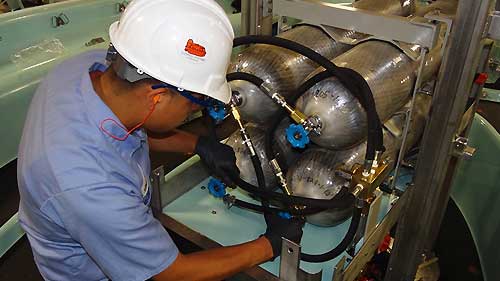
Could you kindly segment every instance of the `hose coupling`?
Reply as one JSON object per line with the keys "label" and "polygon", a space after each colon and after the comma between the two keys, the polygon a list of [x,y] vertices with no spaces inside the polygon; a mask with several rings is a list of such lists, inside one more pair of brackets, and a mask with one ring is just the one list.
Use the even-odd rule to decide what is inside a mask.
{"label": "hose coupling", "polygon": [[241,106],[243,103],[243,98],[241,94],[237,91],[232,91],[231,101],[230,102],[236,106]]}
{"label": "hose coupling", "polygon": [[289,189],[285,178],[277,160],[275,159],[271,159],[273,160],[269,161],[271,167],[275,175],[278,179],[280,184],[283,189],[284,192],[288,195],[292,195]]}
{"label": "hose coupling", "polygon": [[322,123],[320,117],[316,115],[312,115],[312,116],[307,117],[304,123],[302,124],[304,127],[308,132],[312,132],[317,135],[319,136],[321,135],[322,127]]}
{"label": "hose coupling", "polygon": [[383,151],[376,150],[375,155],[372,166],[373,168],[377,168],[379,165],[380,160],[383,153]]}
{"label": "hose coupling", "polygon": [[225,204],[228,209],[229,209],[233,206],[236,201],[236,197],[232,195],[226,194],[222,199],[224,204]]}
{"label": "hose coupling", "polygon": [[364,186],[360,184],[357,184],[354,188],[352,192],[352,194],[356,197],[358,197],[364,189]]}
{"label": "hose coupling", "polygon": [[306,116],[301,112],[292,107],[290,104],[288,104],[285,98],[277,92],[272,90],[269,84],[265,82],[260,85],[260,89],[267,95],[277,104],[286,110],[294,121],[299,124],[304,124],[307,120],[307,116]]}
{"label": "hose coupling", "polygon": [[364,207],[366,202],[361,198],[360,197],[356,197],[354,204],[354,207],[360,209]]}
{"label": "hose coupling", "polygon": [[252,142],[243,124],[241,121],[241,117],[239,112],[235,105],[231,102],[231,112],[239,127],[240,134],[242,138],[243,142],[247,147],[249,151],[251,156],[253,156],[257,155],[257,154],[254,147]]}
{"label": "hose coupling", "polygon": [[373,165],[373,160],[365,160],[364,162],[362,176],[365,177],[369,177],[371,173]]}

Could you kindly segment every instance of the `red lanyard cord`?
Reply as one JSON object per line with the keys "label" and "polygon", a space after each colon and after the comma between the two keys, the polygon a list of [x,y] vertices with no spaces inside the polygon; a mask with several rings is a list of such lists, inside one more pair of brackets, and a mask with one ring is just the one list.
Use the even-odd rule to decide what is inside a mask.
{"label": "red lanyard cord", "polygon": [[[156,104],[156,101],[151,107],[150,111],[148,113],[142,121],[131,129],[127,131],[127,128],[122,125],[118,122],[112,118],[107,118],[101,121],[100,124],[100,129],[106,134],[114,139],[119,141],[123,141],[127,139],[130,134],[143,125],[149,119],[153,112],[155,108]],[[124,130],[126,133],[123,137],[119,137],[114,135],[110,132],[104,128],[104,123],[106,122],[109,121],[113,123]]]}

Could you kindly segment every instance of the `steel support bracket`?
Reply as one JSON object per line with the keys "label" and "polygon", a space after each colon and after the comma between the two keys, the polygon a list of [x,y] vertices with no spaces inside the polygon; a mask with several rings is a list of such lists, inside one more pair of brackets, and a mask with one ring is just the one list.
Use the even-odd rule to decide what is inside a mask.
{"label": "steel support bracket", "polygon": [[385,236],[396,223],[400,216],[407,197],[405,192],[394,204],[391,209],[384,218],[365,240],[358,253],[349,264],[343,273],[343,278],[336,280],[343,281],[354,281],[362,271],[366,264],[370,261],[378,247],[384,238]]}
{"label": "steel support bracket", "polygon": [[281,258],[280,262],[279,279],[285,281],[298,281],[299,271],[300,258],[301,246],[287,239],[282,238],[282,249],[280,257]]}
{"label": "steel support bracket", "polygon": [[472,158],[476,150],[475,148],[468,145],[468,138],[462,137],[456,137],[456,138],[453,142],[453,155],[459,157],[461,157],[465,159],[469,159]]}
{"label": "steel support bracket", "polygon": [[437,44],[439,33],[439,25],[428,23],[427,19],[419,17],[411,19],[397,16],[385,15],[376,12],[358,9],[351,7],[312,0],[273,0],[273,13],[283,17],[285,16],[303,20],[308,23],[316,25],[325,25],[372,35],[379,39],[387,41],[395,40],[411,44],[416,44],[431,49]]}

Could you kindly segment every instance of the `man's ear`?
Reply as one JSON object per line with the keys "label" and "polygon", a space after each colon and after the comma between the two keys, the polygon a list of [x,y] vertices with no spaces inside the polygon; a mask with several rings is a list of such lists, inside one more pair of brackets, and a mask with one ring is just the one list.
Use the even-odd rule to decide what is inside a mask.
{"label": "man's ear", "polygon": [[148,101],[151,105],[155,105],[161,102],[169,102],[172,97],[170,92],[168,89],[160,88],[158,89],[152,89],[146,94]]}

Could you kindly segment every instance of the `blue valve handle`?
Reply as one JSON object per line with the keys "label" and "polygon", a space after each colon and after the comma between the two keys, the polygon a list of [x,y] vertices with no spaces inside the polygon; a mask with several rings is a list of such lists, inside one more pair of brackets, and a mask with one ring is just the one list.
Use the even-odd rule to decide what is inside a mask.
{"label": "blue valve handle", "polygon": [[286,212],[279,212],[278,214],[281,218],[286,219],[291,219],[292,217],[292,215],[290,213]]}
{"label": "blue valve handle", "polygon": [[208,190],[210,194],[217,198],[223,198],[226,194],[226,188],[225,184],[221,181],[217,179],[213,178],[211,178],[208,184]]}
{"label": "blue valve handle", "polygon": [[302,125],[296,124],[291,124],[286,130],[286,136],[289,143],[295,148],[305,148],[305,145],[309,143],[310,141],[309,137],[309,133]]}
{"label": "blue valve handle", "polygon": [[218,121],[222,121],[226,115],[227,114],[226,109],[223,102],[218,101],[214,100],[212,104],[208,107],[208,112],[211,117],[215,120]]}

